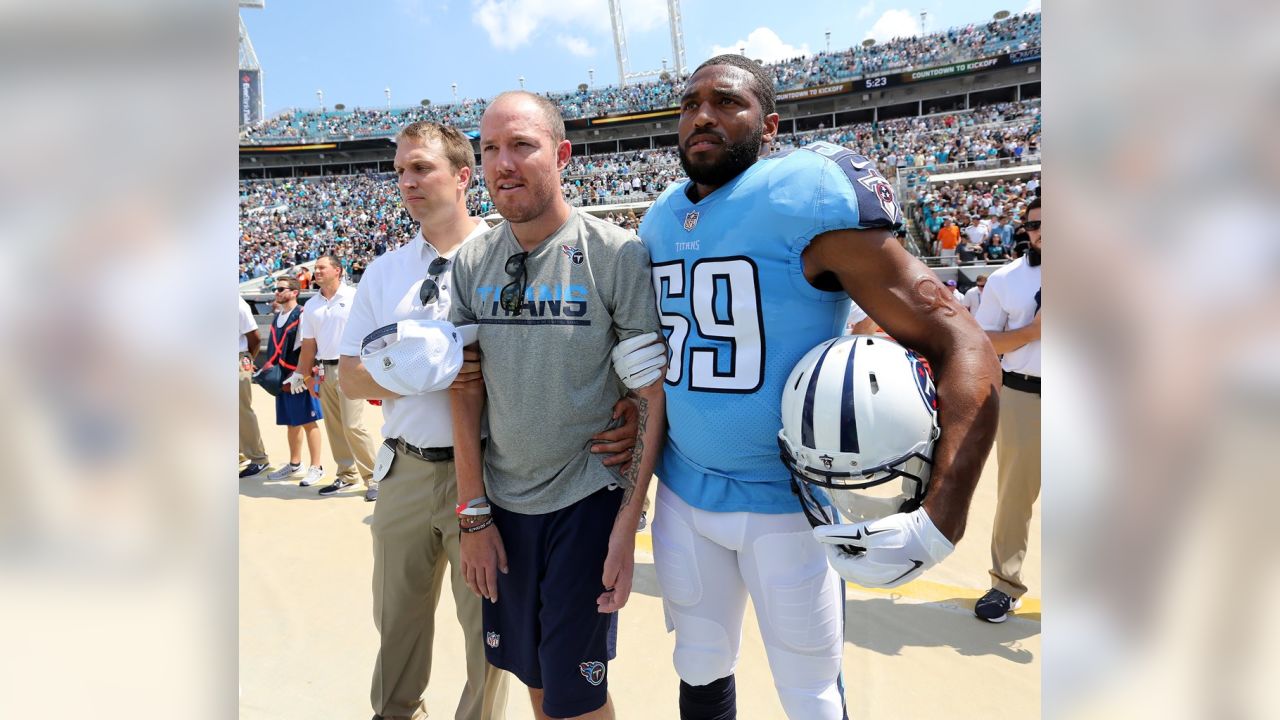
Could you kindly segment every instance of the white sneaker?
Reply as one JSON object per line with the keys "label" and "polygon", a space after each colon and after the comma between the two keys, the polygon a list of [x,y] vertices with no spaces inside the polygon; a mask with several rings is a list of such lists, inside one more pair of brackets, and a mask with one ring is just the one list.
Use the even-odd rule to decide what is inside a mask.
{"label": "white sneaker", "polygon": [[300,481],[299,485],[303,487],[308,487],[320,481],[324,473],[322,466],[311,466],[308,470],[307,474],[304,479]]}
{"label": "white sneaker", "polygon": [[294,464],[290,463],[282,466],[268,475],[268,479],[272,481],[278,481],[287,479],[296,475],[302,468],[301,464]]}

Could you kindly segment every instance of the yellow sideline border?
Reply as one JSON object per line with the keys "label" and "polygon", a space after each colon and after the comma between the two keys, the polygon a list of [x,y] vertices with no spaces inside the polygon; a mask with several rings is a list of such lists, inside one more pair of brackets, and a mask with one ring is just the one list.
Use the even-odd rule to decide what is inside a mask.
{"label": "yellow sideline border", "polygon": [[[854,591],[876,595],[889,596],[921,602],[941,602],[959,599],[975,601],[988,590],[955,586],[923,580],[916,580],[892,589],[869,588],[848,584]],[[1041,599],[1033,597],[1023,597],[1018,614],[1041,614]],[[652,535],[645,531],[636,536],[636,550],[652,556]]]}

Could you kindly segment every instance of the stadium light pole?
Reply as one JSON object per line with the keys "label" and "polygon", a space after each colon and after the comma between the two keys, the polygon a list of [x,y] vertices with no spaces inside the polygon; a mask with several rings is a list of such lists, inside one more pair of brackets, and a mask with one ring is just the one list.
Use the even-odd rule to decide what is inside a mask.
{"label": "stadium light pole", "polygon": [[452,82],[451,85],[452,94],[454,103],[456,104],[458,99],[457,94],[457,88],[458,86],[456,82]]}
{"label": "stadium light pole", "polygon": [[325,111],[324,110],[323,96],[323,92],[321,89],[317,89],[316,94],[318,102],[321,112]]}
{"label": "stadium light pole", "polygon": [[594,69],[589,67],[588,72],[589,78],[589,82],[591,89],[594,89]]}
{"label": "stadium light pole", "polygon": [[384,88],[384,93],[386,97],[387,101],[387,109],[390,110],[391,108],[391,90],[388,86]]}
{"label": "stadium light pole", "polygon": [[526,78],[522,75],[518,77],[518,81],[521,89],[522,91],[524,89],[525,79]]}
{"label": "stadium light pole", "polygon": [[831,32],[829,29],[825,32],[826,46],[826,53],[829,54],[830,52],[830,46]]}

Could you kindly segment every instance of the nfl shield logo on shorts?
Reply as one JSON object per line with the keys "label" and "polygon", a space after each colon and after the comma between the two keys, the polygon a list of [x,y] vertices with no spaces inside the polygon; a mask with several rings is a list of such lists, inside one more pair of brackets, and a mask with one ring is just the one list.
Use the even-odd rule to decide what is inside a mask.
{"label": "nfl shield logo on shorts", "polygon": [[603,682],[605,675],[605,665],[601,662],[595,661],[580,663],[579,668],[580,672],[587,681],[594,686],[598,686]]}
{"label": "nfl shield logo on shorts", "polygon": [[686,231],[691,231],[695,228],[699,218],[699,213],[696,211],[691,211],[686,215],[683,226]]}
{"label": "nfl shield logo on shorts", "polygon": [[491,632],[486,632],[485,639],[487,645],[491,648],[498,648],[500,641],[500,636],[498,633],[490,631]]}

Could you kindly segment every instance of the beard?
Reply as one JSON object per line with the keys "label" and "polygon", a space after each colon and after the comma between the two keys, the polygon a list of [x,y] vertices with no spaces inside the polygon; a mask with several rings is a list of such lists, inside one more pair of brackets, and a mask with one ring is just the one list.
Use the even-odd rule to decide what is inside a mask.
{"label": "beard", "polygon": [[554,203],[558,186],[549,188],[526,177],[525,182],[525,197],[517,200],[511,198],[494,196],[491,198],[495,207],[505,220],[515,224],[519,224],[535,220],[548,210]]}
{"label": "beard", "polygon": [[1027,254],[1028,264],[1033,267],[1041,266],[1042,262],[1041,248],[1036,245],[1029,243]]}
{"label": "beard", "polygon": [[681,166],[689,178],[696,184],[717,188],[731,181],[751,166],[758,160],[763,136],[763,122],[746,139],[738,143],[725,143],[723,156],[719,162],[705,165],[696,165],[691,161],[682,145],[678,147]]}

